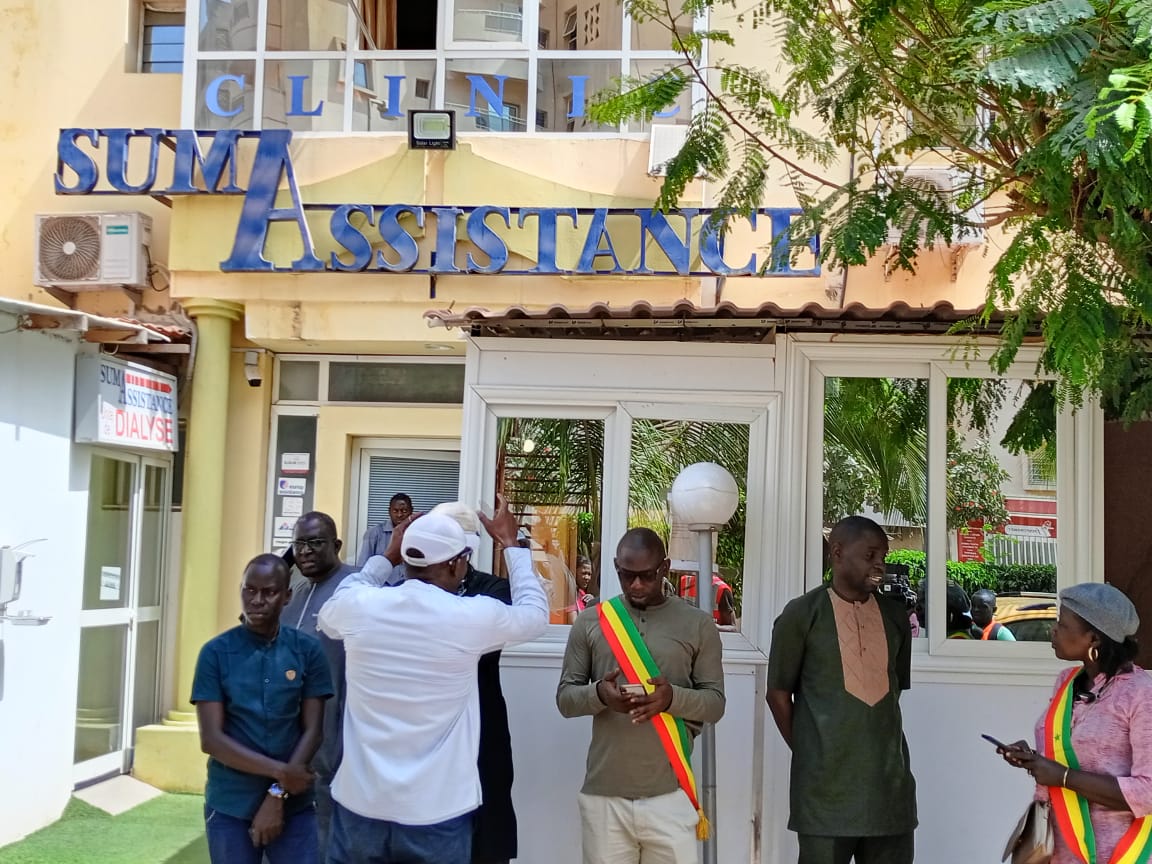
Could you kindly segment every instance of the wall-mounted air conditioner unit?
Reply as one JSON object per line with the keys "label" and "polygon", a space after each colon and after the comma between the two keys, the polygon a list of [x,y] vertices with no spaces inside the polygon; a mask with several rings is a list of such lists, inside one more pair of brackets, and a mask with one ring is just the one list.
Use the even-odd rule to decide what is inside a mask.
{"label": "wall-mounted air conditioner unit", "polygon": [[647,174],[654,177],[666,176],[666,164],[681,151],[686,141],[689,129],[688,125],[667,125],[662,124],[650,126],[650,144],[648,168]]}
{"label": "wall-mounted air conditioner unit", "polygon": [[[984,206],[982,202],[971,207],[961,213],[957,204],[957,198],[965,183],[964,175],[953,168],[942,166],[907,166],[891,171],[890,182],[919,190],[926,197],[935,197],[954,213],[959,213],[976,226],[984,222]],[[984,243],[984,229],[980,227],[968,227],[957,230],[949,244],[939,237],[934,240],[934,245],[956,247],[980,245]],[[918,214],[909,213],[907,221],[900,225],[890,225],[886,245],[898,246],[905,229],[916,219]],[[924,245],[924,236],[921,230],[921,245]]]}
{"label": "wall-mounted air conditioner unit", "polygon": [[138,211],[109,213],[37,214],[36,219],[35,250],[35,285],[73,292],[113,286],[139,289],[149,285],[152,218]]}

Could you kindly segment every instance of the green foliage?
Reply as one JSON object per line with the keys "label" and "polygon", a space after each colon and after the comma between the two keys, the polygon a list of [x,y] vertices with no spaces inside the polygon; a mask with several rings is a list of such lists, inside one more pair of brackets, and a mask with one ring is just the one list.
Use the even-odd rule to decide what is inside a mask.
{"label": "green foliage", "polygon": [[[699,14],[711,14],[712,30],[677,40],[683,58],[653,85],[623,84],[617,95],[601,94],[597,117],[648,116],[699,84],[709,96],[706,109],[694,117],[686,144],[669,165],[657,206],[673,208],[699,172],[718,182],[722,210],[738,215],[762,204],[769,180],[783,174],[805,211],[791,229],[792,254],[799,255],[819,232],[821,263],[834,268],[863,264],[885,247],[893,265],[913,271],[920,250],[979,227],[1006,226],[1011,238],[1005,248],[995,250],[984,321],[997,309],[1009,311],[992,367],[1004,371],[1038,325],[1046,338],[1039,370],[1059,379],[1051,394],[1058,405],[1103,396],[1111,416],[1135,420],[1152,408],[1152,359],[1144,344],[1152,328],[1152,0],[757,0],[739,8],[730,0],[622,0],[634,15],[663,23]],[[957,189],[951,199],[907,181],[897,167],[928,148],[953,165]],[[770,43],[772,62],[756,68],[723,60],[726,44]],[[854,158],[853,177],[827,176],[846,153]],[[724,14],[745,32],[723,32]],[[888,245],[890,225],[898,228],[899,242]]]}
{"label": "green foliage", "polygon": [[[1054,565],[1026,565],[947,561],[946,566],[946,578],[962,587],[969,594],[981,588],[988,588],[998,593],[1043,592],[1055,593],[1056,587],[1056,569]],[[925,553],[917,550],[899,549],[889,552],[886,562],[901,564],[909,567],[910,581],[915,588],[926,576]]]}

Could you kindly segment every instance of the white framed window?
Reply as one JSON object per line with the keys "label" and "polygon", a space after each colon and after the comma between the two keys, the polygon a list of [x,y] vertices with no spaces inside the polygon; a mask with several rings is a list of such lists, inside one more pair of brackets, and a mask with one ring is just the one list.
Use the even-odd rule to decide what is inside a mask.
{"label": "white framed window", "polygon": [[276,355],[275,405],[460,405],[463,401],[465,373],[463,356],[423,357],[419,356],[389,357],[350,355]]}
{"label": "white framed window", "polygon": [[[789,357],[797,404],[795,433],[805,441],[804,571],[806,589],[825,579],[827,530],[842,516],[863,512],[882,525],[889,537],[890,560],[911,565],[913,588],[921,574],[926,587],[923,611],[912,608],[922,632],[914,644],[914,667],[922,677],[987,670],[986,663],[1046,675],[1053,661],[1046,637],[1055,618],[1055,593],[1070,584],[1103,579],[1102,480],[1092,449],[1102,433],[1102,415],[1097,407],[1060,411],[1054,419],[1052,490],[1041,497],[1030,492],[1026,459],[1006,457],[1002,435],[1036,377],[1037,350],[1026,346],[1004,376],[994,376],[979,355],[965,361],[955,345],[878,344],[846,337],[834,345],[820,339],[795,338]],[[997,592],[997,619],[1022,636],[1017,642],[982,640],[978,631],[962,631],[964,607],[949,582],[969,593],[984,586]],[[878,478],[882,465],[870,464],[898,451],[901,424],[907,424],[908,448],[922,463]],[[991,400],[992,412],[978,423],[964,393]],[[903,492],[877,487],[906,482]]]}
{"label": "white framed window", "polygon": [[[592,96],[623,76],[655,77],[681,61],[666,27],[632,20],[621,3],[583,0],[570,7],[556,0],[426,0],[417,4],[390,0],[207,0],[190,8],[187,32],[199,34],[188,47],[189,75],[185,76],[184,123],[202,129],[289,128],[299,133],[406,132],[408,109],[454,109],[460,133],[614,135],[645,132],[647,127],[606,127],[593,124],[586,115]],[[688,124],[696,92],[651,120],[656,123]],[[677,25],[682,32],[704,24],[687,18]]]}
{"label": "white framed window", "polygon": [[162,73],[179,74],[183,71],[185,14],[181,4],[163,4],[145,3],[141,18],[140,53],[139,71],[143,73]]}

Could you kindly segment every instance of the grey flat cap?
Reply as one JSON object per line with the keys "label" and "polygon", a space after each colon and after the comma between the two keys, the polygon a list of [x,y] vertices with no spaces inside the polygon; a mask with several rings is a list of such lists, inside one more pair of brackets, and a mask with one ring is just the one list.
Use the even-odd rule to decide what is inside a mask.
{"label": "grey flat cap", "polygon": [[1139,617],[1135,607],[1128,597],[1112,585],[1097,583],[1083,583],[1064,589],[1059,596],[1061,606],[1072,611],[1101,633],[1116,642],[1123,642],[1126,637],[1135,635],[1139,627]]}

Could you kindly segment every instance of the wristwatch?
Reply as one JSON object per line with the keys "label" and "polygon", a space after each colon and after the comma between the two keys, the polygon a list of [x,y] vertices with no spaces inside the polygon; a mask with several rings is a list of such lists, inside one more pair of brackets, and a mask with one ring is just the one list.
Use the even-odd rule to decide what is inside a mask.
{"label": "wristwatch", "polygon": [[278,782],[273,782],[267,791],[269,795],[281,799],[286,799],[289,797],[289,793],[281,787]]}

